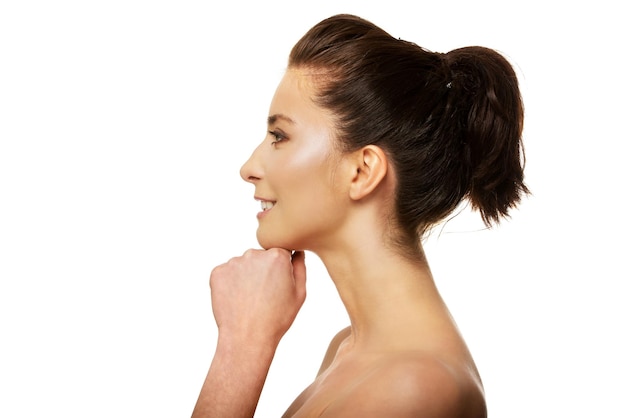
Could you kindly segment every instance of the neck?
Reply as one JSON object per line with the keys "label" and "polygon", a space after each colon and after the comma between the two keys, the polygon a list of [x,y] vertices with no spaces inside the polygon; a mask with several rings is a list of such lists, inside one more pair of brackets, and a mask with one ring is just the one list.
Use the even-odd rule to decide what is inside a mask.
{"label": "neck", "polygon": [[417,251],[413,260],[385,243],[386,242],[379,237],[362,237],[358,240],[351,240],[352,244],[345,243],[330,250],[317,252],[334,282],[351,321],[352,333],[352,341],[355,345],[366,346],[370,349],[378,349],[382,344],[388,347],[393,346],[404,347],[412,343],[411,339],[421,339],[420,344],[433,326],[442,324],[442,321],[450,322],[450,317],[439,295],[425,257]]}

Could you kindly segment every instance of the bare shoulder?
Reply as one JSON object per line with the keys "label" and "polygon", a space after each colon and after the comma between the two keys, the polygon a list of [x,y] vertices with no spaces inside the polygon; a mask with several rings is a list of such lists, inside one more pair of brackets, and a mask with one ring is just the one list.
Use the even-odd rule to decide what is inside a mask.
{"label": "bare shoulder", "polygon": [[366,375],[347,390],[328,407],[321,416],[326,418],[351,416],[368,417],[418,417],[483,418],[487,416],[483,392],[480,383],[463,368],[455,368],[433,356],[419,353],[408,353],[386,358],[379,363]]}
{"label": "bare shoulder", "polygon": [[318,376],[326,370],[332,362],[336,355],[338,349],[342,342],[350,335],[352,327],[348,326],[337,333],[333,338],[329,344],[328,348],[324,357],[322,363],[318,372]]}

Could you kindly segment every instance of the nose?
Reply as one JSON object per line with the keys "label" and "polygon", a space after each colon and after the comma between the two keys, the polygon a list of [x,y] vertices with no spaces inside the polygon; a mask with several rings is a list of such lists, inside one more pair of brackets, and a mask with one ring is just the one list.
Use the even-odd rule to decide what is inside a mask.
{"label": "nose", "polygon": [[240,175],[244,181],[251,183],[255,183],[256,181],[260,180],[262,176],[262,172],[261,167],[258,160],[258,153],[260,146],[259,145],[253,152],[246,162],[242,166],[240,170]]}

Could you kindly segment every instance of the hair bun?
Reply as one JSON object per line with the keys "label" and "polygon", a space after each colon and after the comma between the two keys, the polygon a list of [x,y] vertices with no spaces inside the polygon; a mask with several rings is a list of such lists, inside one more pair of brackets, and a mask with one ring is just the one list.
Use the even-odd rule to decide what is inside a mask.
{"label": "hair bun", "polygon": [[515,72],[511,65],[500,53],[485,47],[472,46],[453,50],[446,54],[445,61],[449,66],[452,79],[451,86],[456,107],[464,110],[459,115],[462,119],[464,141],[467,145],[464,156],[470,175],[470,189],[468,195],[473,208],[479,210],[483,219],[488,226],[499,221],[502,216],[507,216],[509,208],[516,206],[524,193],[530,192],[523,182],[523,147],[521,139],[523,125],[524,109]]}

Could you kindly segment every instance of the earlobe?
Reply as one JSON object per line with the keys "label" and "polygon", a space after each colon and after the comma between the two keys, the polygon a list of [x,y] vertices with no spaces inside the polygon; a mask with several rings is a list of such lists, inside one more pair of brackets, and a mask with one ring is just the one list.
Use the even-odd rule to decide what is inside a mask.
{"label": "earlobe", "polygon": [[368,145],[355,152],[354,157],[355,169],[350,188],[350,197],[354,200],[359,200],[371,194],[381,183],[387,174],[388,168],[388,162],[386,154],[380,147],[373,145]]}

